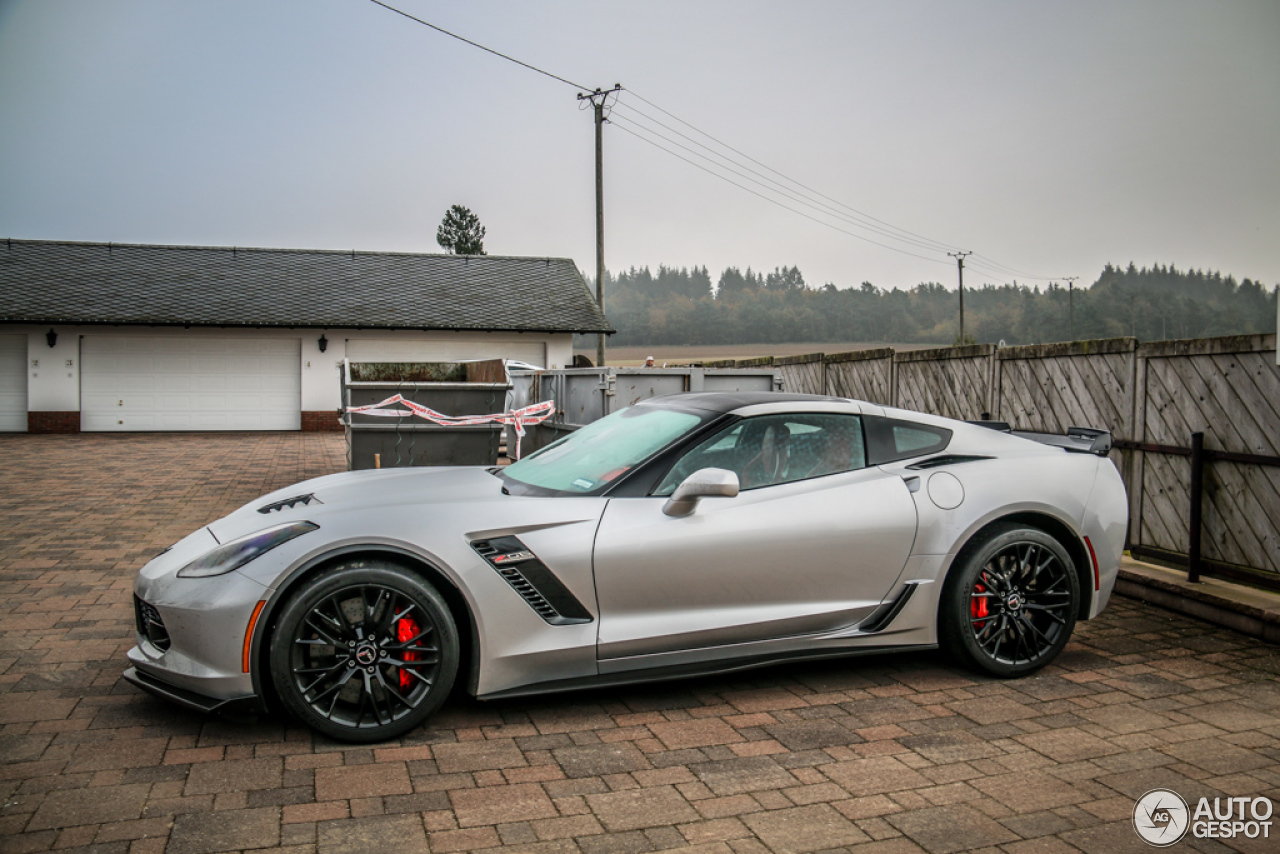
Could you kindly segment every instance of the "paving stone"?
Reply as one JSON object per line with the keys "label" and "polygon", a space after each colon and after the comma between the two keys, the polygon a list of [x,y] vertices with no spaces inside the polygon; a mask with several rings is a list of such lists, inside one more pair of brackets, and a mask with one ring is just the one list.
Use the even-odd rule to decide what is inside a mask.
{"label": "paving stone", "polygon": [[982,848],[1018,839],[1011,830],[967,805],[953,805],[893,814],[886,817],[888,822],[932,854],[949,854],[956,851]]}
{"label": "paving stone", "polygon": [[279,808],[260,808],[177,816],[165,854],[210,854],[222,851],[268,847],[279,844],[281,816]]}
{"label": "paving stone", "polygon": [[741,742],[746,740],[737,730],[717,718],[697,720],[657,723],[649,725],[650,731],[670,750],[676,750]]}
{"label": "paving stone", "polygon": [[650,767],[650,763],[640,751],[630,744],[602,744],[594,745],[564,747],[553,750],[552,755],[569,778],[590,777],[639,771]]}
{"label": "paving stone", "polygon": [[925,788],[932,785],[928,779],[892,756],[885,756],[841,762],[823,766],[819,769],[833,781],[855,797],[916,788]]}
{"label": "paving stone", "polygon": [[777,789],[795,786],[798,782],[797,778],[779,765],[770,757],[744,757],[715,762],[691,764],[688,768],[717,796],[724,796],[770,789]]}
{"label": "paving stone", "polygon": [[827,804],[817,804],[744,816],[742,820],[762,842],[777,854],[800,854],[847,846],[870,841],[869,837],[852,822]]}
{"label": "paving stone", "polygon": [[948,764],[991,756],[991,748],[988,742],[965,730],[902,736],[897,739],[898,743],[934,763]]}
{"label": "paving stone", "polygon": [[1041,811],[1021,814],[998,819],[1001,824],[1008,828],[1019,837],[1025,840],[1062,833],[1075,828],[1075,824],[1062,816],[1052,811]]}
{"label": "paving stone", "polygon": [[1097,777],[1097,782],[1119,793],[1135,800],[1152,789],[1159,788],[1169,789],[1179,793],[1187,802],[1202,797],[1221,797],[1236,793],[1224,793],[1208,785],[1179,773],[1168,767],[1156,767]]}
{"label": "paving stone", "polygon": [[482,788],[450,791],[449,795],[459,826],[464,827],[524,821],[557,816],[557,808],[538,784],[493,785]]}
{"label": "paving stone", "polygon": [[766,732],[790,751],[800,751],[859,743],[865,740],[837,721],[828,719],[805,720],[781,724],[767,725],[763,727]]}
{"label": "paving stone", "polygon": [[422,822],[419,817],[407,815],[395,815],[322,821],[318,823],[316,849],[319,854],[350,854],[354,852],[395,852],[399,854],[428,854],[430,849]]}
{"label": "paving stone", "polygon": [[1017,741],[1057,762],[1072,762],[1084,759],[1090,759],[1120,752],[1120,748],[1078,729],[1070,728],[1062,730],[1054,730],[1015,737]]}
{"label": "paving stone", "polygon": [[932,713],[906,699],[899,697],[873,697],[866,699],[861,699],[840,704],[840,707],[860,722],[860,726],[872,726],[933,718]]}
{"label": "paving stone", "polygon": [[144,804],[151,788],[149,784],[131,784],[87,789],[77,789],[53,792],[45,797],[26,827],[27,832],[120,820],[141,818]]}
{"label": "paving stone", "polygon": [[1195,706],[1186,709],[1184,713],[1201,721],[1232,732],[1236,732],[1280,725],[1280,715],[1274,712],[1266,712],[1252,709],[1235,702],[1223,702]]}
{"label": "paving stone", "polygon": [[698,814],[674,787],[664,786],[650,789],[639,789],[587,796],[587,800],[594,814],[609,832],[625,831],[688,822],[698,819]]}
{"label": "paving stone", "polygon": [[1091,795],[1049,774],[1037,772],[1023,772],[992,776],[971,781],[970,785],[1018,813],[1039,811],[1072,804],[1077,804],[1092,800]]}
{"label": "paving stone", "polygon": [[433,750],[440,773],[473,772],[483,770],[499,770],[527,766],[527,762],[522,751],[512,739],[497,739],[488,741],[436,745]]}
{"label": "paving stone", "polygon": [[278,756],[273,758],[200,763],[191,766],[183,794],[187,796],[205,794],[277,788],[281,785],[283,762]]}
{"label": "paving stone", "polygon": [[1104,727],[1114,733],[1121,734],[1159,730],[1171,726],[1167,717],[1127,705],[1108,706],[1091,709],[1084,709],[1076,712],[1080,717]]}
{"label": "paving stone", "polygon": [[947,708],[980,725],[1002,724],[1035,717],[1038,713],[1026,704],[1012,697],[984,697],[968,700],[964,700],[946,704]]}
{"label": "paving stone", "polygon": [[342,766],[317,769],[315,779],[316,800],[322,801],[372,797],[386,795],[405,795],[414,791],[404,762],[394,762],[375,765]]}

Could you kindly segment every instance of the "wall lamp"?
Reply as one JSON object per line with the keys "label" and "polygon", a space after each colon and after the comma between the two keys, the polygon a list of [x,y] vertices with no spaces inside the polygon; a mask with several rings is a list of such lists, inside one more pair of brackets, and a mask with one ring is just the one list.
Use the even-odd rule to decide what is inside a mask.
{"label": "wall lamp", "polygon": [[322,353],[326,352],[328,344],[328,340],[324,335],[323,332],[317,342],[319,350]]}
{"label": "wall lamp", "polygon": [[52,348],[56,346],[58,335],[52,328],[47,332],[45,337],[49,347]]}

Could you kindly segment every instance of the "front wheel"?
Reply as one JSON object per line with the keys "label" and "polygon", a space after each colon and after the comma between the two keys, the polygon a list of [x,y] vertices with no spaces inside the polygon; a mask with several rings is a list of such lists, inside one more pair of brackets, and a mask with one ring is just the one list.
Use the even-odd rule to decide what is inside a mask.
{"label": "front wheel", "polygon": [[1064,649],[1074,628],[1080,597],[1079,581],[1071,557],[1057,540],[1039,529],[1003,527],[968,552],[949,573],[940,604],[939,633],[943,648],[965,663],[998,677],[1015,677],[1034,672],[1052,661]]}
{"label": "front wheel", "polygon": [[338,740],[367,743],[394,738],[418,726],[443,703],[452,688],[459,664],[459,638],[453,618],[438,592],[417,575],[397,565],[363,559],[334,567],[305,582],[287,603],[274,630],[270,651],[271,679],[283,703],[292,714],[316,730]]}

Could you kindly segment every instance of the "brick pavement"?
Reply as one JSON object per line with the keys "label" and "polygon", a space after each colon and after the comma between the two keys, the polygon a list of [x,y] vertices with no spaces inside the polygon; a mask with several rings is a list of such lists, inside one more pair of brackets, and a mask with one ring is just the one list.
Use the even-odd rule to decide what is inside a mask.
{"label": "brick pavement", "polygon": [[[999,683],[950,666],[935,654],[896,655],[764,670],[737,676],[488,704],[454,697],[428,726],[394,743],[370,747],[334,745],[285,720],[238,723],[186,712],[139,693],[119,678],[132,637],[132,575],[149,556],[195,527],[272,488],[342,467],[342,437],[319,434],[88,435],[0,436],[0,852],[75,851],[191,854],[268,849],[304,852],[641,852],[662,850],[736,854],[857,850],[866,854],[943,853],[974,849],[1021,854],[1147,850],[1128,824],[1135,796],[1164,785],[1189,798],[1213,794],[1280,797],[1280,662],[1276,647],[1129,600],[1117,599],[1102,619],[1082,625],[1059,662],[1033,678]],[[1222,852],[1226,845],[1187,838],[1179,847]],[[1262,841],[1236,846],[1262,852]]]}

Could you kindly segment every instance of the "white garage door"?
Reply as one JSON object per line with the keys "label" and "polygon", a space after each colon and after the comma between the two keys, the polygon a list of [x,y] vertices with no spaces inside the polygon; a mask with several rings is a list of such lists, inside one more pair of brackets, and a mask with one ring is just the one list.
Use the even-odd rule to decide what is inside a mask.
{"label": "white garage door", "polygon": [[81,428],[86,431],[277,430],[300,430],[300,341],[296,339],[264,339],[85,336],[81,350]]}
{"label": "white garage door", "polygon": [[494,340],[462,340],[450,342],[395,339],[348,339],[346,343],[346,357],[354,362],[391,361],[461,361],[499,358],[521,360],[537,365],[545,365],[545,347],[541,341]]}
{"label": "white garage door", "polygon": [[27,337],[22,335],[0,335],[0,432],[25,432],[27,428]]}

